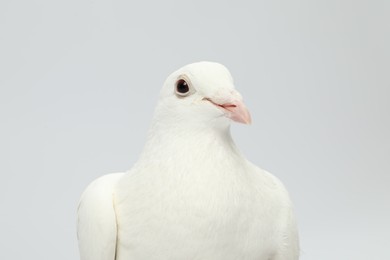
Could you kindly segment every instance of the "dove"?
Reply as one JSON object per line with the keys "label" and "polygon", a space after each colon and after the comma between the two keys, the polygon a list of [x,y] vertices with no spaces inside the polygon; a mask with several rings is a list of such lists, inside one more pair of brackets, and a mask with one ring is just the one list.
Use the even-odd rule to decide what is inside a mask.
{"label": "dove", "polygon": [[104,175],[91,183],[82,194],[78,209],[78,223],[77,232],[81,260],[172,260],[179,259],[242,260],[299,260],[299,243],[297,226],[293,211],[293,206],[287,190],[278,178],[247,160],[234,143],[230,131],[231,122],[251,124],[251,116],[239,92],[235,89],[232,77],[227,68],[221,64],[213,62],[197,62],[185,66],[172,73],[166,80],[162,88],[143,150],[134,166],[127,172]]}

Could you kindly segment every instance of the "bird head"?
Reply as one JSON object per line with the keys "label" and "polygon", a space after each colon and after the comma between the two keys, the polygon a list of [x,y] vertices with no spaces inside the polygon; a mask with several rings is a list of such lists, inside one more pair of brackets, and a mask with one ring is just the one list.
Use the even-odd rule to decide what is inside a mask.
{"label": "bird head", "polygon": [[210,62],[199,62],[187,65],[172,73],[166,80],[162,89],[157,109],[160,113],[159,118],[163,117],[167,120],[183,123],[212,126],[212,125],[221,126],[228,126],[232,120],[238,122],[246,124],[251,123],[250,113],[242,101],[242,96],[235,89],[232,77],[227,68],[218,63]]}

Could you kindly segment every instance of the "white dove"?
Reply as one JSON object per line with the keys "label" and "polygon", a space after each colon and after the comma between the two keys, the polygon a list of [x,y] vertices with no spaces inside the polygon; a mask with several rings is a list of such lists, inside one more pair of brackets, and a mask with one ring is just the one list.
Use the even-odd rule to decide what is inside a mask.
{"label": "white dove", "polygon": [[211,62],[198,62],[186,66],[172,73],[167,79],[162,89],[145,147],[138,161],[130,171],[103,176],[91,183],[84,192],[81,198],[78,210],[78,237],[81,260],[220,260],[297,260],[299,256],[297,229],[292,211],[292,205],[286,190],[277,178],[246,160],[235,145],[231,137],[229,128],[231,120],[246,123],[251,123],[250,115],[242,100],[241,95],[235,90],[230,73],[223,65]]}

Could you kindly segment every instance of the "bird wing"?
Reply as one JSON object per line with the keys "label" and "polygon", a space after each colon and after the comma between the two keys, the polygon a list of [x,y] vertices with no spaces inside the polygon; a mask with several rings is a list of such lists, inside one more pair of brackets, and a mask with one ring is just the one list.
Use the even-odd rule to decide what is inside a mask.
{"label": "bird wing", "polygon": [[92,182],[85,190],[81,198],[78,209],[78,220],[77,231],[79,243],[80,256],[80,260],[115,260],[116,253],[117,233],[117,224],[113,197],[114,193],[114,188],[119,179],[123,176],[123,173],[116,173],[103,176]]}

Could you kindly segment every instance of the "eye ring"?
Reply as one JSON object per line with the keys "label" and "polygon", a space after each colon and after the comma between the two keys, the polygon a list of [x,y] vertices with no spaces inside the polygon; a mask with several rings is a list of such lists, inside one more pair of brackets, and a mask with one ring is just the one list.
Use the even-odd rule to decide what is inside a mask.
{"label": "eye ring", "polygon": [[176,82],[175,91],[177,95],[182,97],[187,96],[190,92],[190,87],[186,80],[182,79],[180,79]]}

